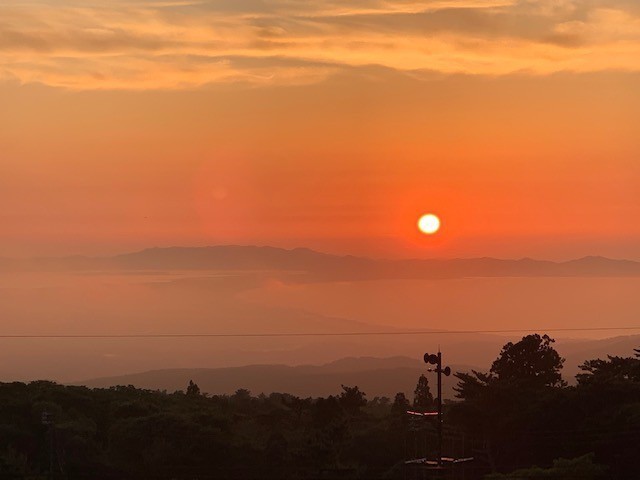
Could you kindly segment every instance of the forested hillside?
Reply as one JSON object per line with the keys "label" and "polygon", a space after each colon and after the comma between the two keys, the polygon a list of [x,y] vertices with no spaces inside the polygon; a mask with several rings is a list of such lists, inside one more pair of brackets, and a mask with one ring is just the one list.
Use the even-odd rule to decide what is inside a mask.
{"label": "forested hillside", "polygon": [[[293,478],[423,478],[419,466],[405,466],[405,460],[436,456],[436,431],[434,418],[410,416],[405,411],[433,411],[436,406],[434,379],[427,371],[425,377],[416,378],[415,397],[370,398],[355,385],[342,385],[342,394],[323,398],[300,398],[285,393],[255,396],[245,389],[228,396],[206,396],[186,377],[184,391],[170,393],[123,386],[104,390],[42,382],[0,384],[0,477],[17,479],[74,478],[110,479]],[[505,345],[488,372],[457,372],[457,400],[444,404],[444,455],[456,458],[474,457],[473,461],[462,463],[447,471],[449,478],[486,478],[635,479],[640,438],[640,359],[636,350],[628,356],[586,361],[574,387],[561,378],[562,360],[553,347],[552,338],[530,334],[519,342]]]}

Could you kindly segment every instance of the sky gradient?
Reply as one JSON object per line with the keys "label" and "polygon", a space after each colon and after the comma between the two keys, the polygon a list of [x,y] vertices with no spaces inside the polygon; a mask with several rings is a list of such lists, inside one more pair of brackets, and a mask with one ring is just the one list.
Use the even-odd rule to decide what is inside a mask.
{"label": "sky gradient", "polygon": [[[566,259],[590,254],[640,260],[640,6],[635,0],[447,1],[210,1],[206,2],[104,1],[8,1],[0,5],[0,106],[0,256],[106,254],[153,246],[239,243],[312,248],[331,252],[381,256],[462,257],[482,256]],[[442,230],[430,238],[418,233],[414,222],[426,211],[440,215]]]}

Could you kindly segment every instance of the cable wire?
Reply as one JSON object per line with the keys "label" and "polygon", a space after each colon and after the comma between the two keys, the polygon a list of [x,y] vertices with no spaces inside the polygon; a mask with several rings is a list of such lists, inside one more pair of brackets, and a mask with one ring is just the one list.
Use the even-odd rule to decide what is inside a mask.
{"label": "cable wire", "polygon": [[485,330],[427,330],[360,332],[276,332],[246,333],[128,333],[106,334],[69,334],[65,333],[57,334],[0,334],[0,338],[12,339],[27,338],[177,338],[208,337],[212,338],[255,337],[347,337],[370,336],[401,335],[444,335],[477,334],[537,332],[582,332],[625,331],[640,330],[640,325],[627,327],[590,327],[568,328],[520,328]]}
{"label": "cable wire", "polygon": [[376,331],[354,332],[287,332],[235,333],[151,333],[129,334],[0,334],[0,339],[46,339],[63,338],[73,339],[77,338],[92,339],[143,338],[236,338],[259,337],[337,337],[360,336],[438,335],[463,334],[489,334],[535,332],[584,332],[607,331],[640,331],[640,326],[619,326],[617,327],[590,327],[568,328],[528,328],[481,330],[461,330],[401,331]]}

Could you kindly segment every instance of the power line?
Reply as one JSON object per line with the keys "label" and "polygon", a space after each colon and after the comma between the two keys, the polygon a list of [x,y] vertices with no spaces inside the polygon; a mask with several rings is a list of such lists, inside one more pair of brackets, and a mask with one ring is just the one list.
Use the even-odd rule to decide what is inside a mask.
{"label": "power line", "polygon": [[281,332],[271,333],[267,332],[257,333],[164,333],[118,334],[0,334],[0,339],[53,339],[57,338],[66,339],[78,339],[157,338],[225,338],[276,337],[338,337],[361,336],[391,336],[477,334],[521,333],[526,332],[567,332],[622,331],[640,331],[640,326],[619,326],[615,327],[599,327],[559,328],[529,328],[482,330],[457,330],[449,331],[443,330],[419,331],[382,331],[348,332]]}

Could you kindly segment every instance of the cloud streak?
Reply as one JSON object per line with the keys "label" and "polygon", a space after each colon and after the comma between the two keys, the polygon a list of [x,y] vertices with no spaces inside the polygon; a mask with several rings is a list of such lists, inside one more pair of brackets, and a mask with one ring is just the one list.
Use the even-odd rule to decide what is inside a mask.
{"label": "cloud streak", "polygon": [[633,2],[622,0],[518,0],[439,0],[418,2],[409,0],[365,0],[300,2],[291,0],[221,0],[194,2],[168,1],[49,1],[31,2],[8,0],[0,4],[0,80],[39,84],[71,89],[182,89],[222,83],[244,83],[254,85],[283,85],[319,82],[339,72],[378,66],[412,75],[421,72],[460,73],[474,75],[506,75],[518,72],[541,75],[562,71],[587,72],[611,70],[640,71],[640,8]]}

